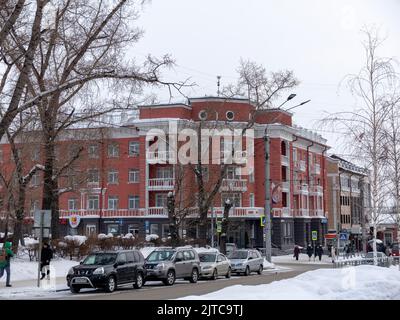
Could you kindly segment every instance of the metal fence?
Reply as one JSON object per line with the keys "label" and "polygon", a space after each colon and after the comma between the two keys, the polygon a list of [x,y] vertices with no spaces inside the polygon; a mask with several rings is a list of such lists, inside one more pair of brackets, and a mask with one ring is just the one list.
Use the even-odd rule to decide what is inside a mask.
{"label": "metal fence", "polygon": [[[374,265],[374,259],[372,258],[362,258],[358,259],[340,260],[334,262],[334,268],[341,268],[349,266],[368,265]],[[399,257],[385,257],[383,258],[377,258],[378,264],[378,266],[385,267],[389,267],[393,265],[399,265]]]}

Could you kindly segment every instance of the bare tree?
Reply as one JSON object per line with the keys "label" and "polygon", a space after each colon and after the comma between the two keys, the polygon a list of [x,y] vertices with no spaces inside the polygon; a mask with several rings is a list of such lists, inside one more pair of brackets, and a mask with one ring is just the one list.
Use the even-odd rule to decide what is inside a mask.
{"label": "bare tree", "polygon": [[387,194],[389,183],[385,176],[385,169],[387,161],[387,150],[385,138],[385,123],[389,117],[391,109],[387,102],[388,98],[394,96],[396,75],[392,59],[379,57],[377,52],[383,41],[376,30],[366,28],[363,32],[366,38],[363,44],[365,52],[365,62],[359,73],[347,76],[348,83],[352,93],[358,100],[360,104],[354,111],[334,113],[325,118],[323,123],[330,123],[347,132],[347,140],[350,151],[356,155],[362,165],[370,170],[371,204],[368,215],[370,223],[373,228],[373,240],[374,263],[377,264],[377,253],[376,241],[379,219],[384,212],[388,199]]}

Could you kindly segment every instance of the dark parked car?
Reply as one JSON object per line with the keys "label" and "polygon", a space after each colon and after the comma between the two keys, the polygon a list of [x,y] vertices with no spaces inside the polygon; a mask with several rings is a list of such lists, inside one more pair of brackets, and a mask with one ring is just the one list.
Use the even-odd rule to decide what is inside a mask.
{"label": "dark parked car", "polygon": [[80,265],[71,268],[68,273],[67,278],[67,283],[72,293],[77,293],[83,288],[102,288],[107,292],[112,292],[116,290],[119,285],[128,284],[133,284],[134,288],[142,288],[146,274],[144,267],[144,258],[141,252],[137,250],[121,250],[119,251],[109,251],[97,252],[90,254],[82,261]]}
{"label": "dark parked car", "polygon": [[166,285],[173,285],[178,278],[188,280],[192,283],[196,283],[198,280],[201,268],[200,267],[200,261],[197,252],[191,247],[180,247],[176,248],[168,247],[161,247],[154,250],[146,259],[145,267],[147,271],[146,280],[156,280],[161,281]]}
{"label": "dark parked car", "polygon": [[399,247],[399,243],[393,243],[391,246],[391,253],[393,257],[398,257],[400,256]]}

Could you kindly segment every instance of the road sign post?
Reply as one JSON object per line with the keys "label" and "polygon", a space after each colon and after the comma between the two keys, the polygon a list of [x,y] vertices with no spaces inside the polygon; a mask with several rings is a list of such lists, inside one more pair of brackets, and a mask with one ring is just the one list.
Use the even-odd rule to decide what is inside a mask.
{"label": "road sign post", "polygon": [[314,249],[314,260],[315,262],[316,251],[316,247],[317,235],[317,231],[312,231],[312,238]]}
{"label": "road sign post", "polygon": [[35,232],[38,236],[39,240],[38,257],[38,271],[37,286],[40,287],[41,262],[41,251],[43,244],[43,238],[45,233],[48,238],[49,236],[49,230],[51,226],[51,211],[49,210],[38,210],[34,212],[34,226]]}

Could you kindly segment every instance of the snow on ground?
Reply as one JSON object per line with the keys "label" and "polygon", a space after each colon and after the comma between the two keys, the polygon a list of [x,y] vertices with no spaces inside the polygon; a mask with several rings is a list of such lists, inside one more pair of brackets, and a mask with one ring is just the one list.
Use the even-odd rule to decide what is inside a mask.
{"label": "snow on ground", "polygon": [[181,299],[188,300],[233,300],[237,299],[246,300],[400,300],[400,273],[397,267],[386,268],[367,265],[340,269],[320,269],[307,272],[293,278],[277,281],[267,284],[252,286],[234,285],[212,293],[200,296],[188,296]]}
{"label": "snow on ground", "polygon": [[263,268],[266,269],[275,269],[276,267],[274,263],[271,263],[266,260],[266,258],[264,258],[263,263]]}
{"label": "snow on ground", "polygon": [[[32,260],[32,262],[16,258],[11,260],[11,282],[15,281],[30,280],[37,278],[38,266],[38,262]],[[67,275],[68,271],[71,267],[79,264],[79,262],[65,259],[56,259],[51,261],[51,265],[54,269],[56,273],[56,277],[64,277]],[[5,280],[5,276],[0,280],[1,285]]]}
{"label": "snow on ground", "polygon": [[310,262],[308,255],[304,254],[300,254],[299,256],[299,260],[297,262],[296,260],[293,256],[293,254],[289,254],[291,255],[273,256],[272,258],[272,262],[276,264],[283,263],[299,263],[304,264],[302,263],[313,264],[332,264],[332,262],[331,258],[326,255],[322,255],[322,261],[319,261],[318,257],[317,257],[314,262],[314,257],[312,256]]}

